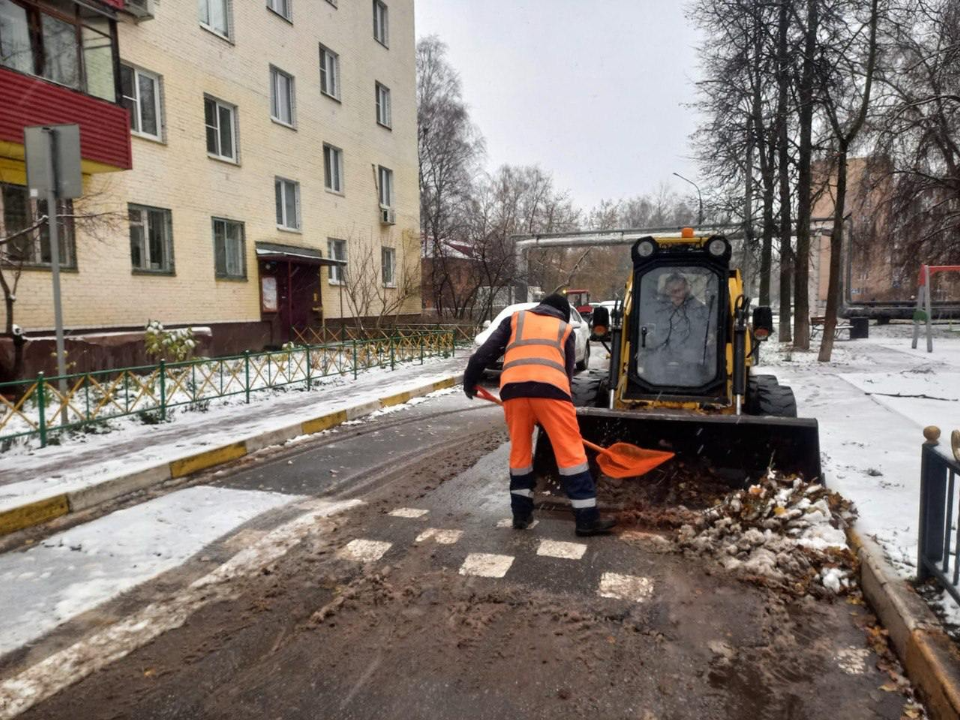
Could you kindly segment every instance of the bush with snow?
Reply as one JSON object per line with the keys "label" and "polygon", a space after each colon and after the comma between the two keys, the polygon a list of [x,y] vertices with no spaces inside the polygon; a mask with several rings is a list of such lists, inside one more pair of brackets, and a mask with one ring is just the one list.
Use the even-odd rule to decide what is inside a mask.
{"label": "bush with snow", "polygon": [[192,328],[180,328],[168,330],[158,321],[149,321],[146,326],[144,339],[147,356],[161,360],[179,362],[186,360],[191,356],[197,345],[196,339]]}

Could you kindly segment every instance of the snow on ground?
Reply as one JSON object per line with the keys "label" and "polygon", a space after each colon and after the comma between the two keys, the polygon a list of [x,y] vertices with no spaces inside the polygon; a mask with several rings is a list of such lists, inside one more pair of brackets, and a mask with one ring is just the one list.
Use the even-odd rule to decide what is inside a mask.
{"label": "snow on ground", "polygon": [[28,643],[68,620],[182,563],[210,543],[259,514],[303,498],[279,493],[199,486],[169,494],[145,503],[122,510],[54,535],[28,550],[0,556],[0,607],[5,608],[0,618],[0,655]]}
{"label": "snow on ground", "polygon": [[428,360],[422,365],[405,365],[394,370],[371,370],[352,380],[325,384],[311,391],[290,389],[285,392],[263,392],[253,395],[248,406],[241,397],[205,411],[179,412],[167,423],[146,425],[134,417],[115,422],[115,430],[105,434],[79,435],[65,439],[61,445],[42,448],[18,446],[0,455],[0,511],[59,493],[68,492],[201,452],[211,446],[220,446],[352,406],[369,402],[457,374],[465,367],[466,355],[455,358]]}
{"label": "snow on ground", "polygon": [[951,430],[960,428],[960,334],[937,326],[933,354],[926,353],[922,341],[919,350],[911,350],[912,323],[898,323],[883,327],[870,326],[870,339],[853,341],[837,340],[832,363],[817,363],[816,352],[800,353],[779,347],[775,340],[765,344],[757,372],[772,372],[796,391],[800,416],[818,418],[820,425],[820,441],[827,484],[855,503],[860,514],[856,529],[879,542],[898,571],[907,578],[915,574],[919,504],[919,473],[923,426],[938,424],[947,443]]}

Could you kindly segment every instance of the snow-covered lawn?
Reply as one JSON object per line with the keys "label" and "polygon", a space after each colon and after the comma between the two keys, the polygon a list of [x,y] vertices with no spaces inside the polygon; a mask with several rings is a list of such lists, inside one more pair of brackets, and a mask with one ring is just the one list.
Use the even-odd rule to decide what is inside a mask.
{"label": "snow-covered lawn", "polygon": [[960,428],[960,334],[938,325],[932,354],[926,353],[923,341],[918,350],[911,350],[912,323],[900,323],[882,327],[871,325],[868,340],[836,341],[833,361],[824,365],[816,361],[816,351],[801,354],[779,346],[775,340],[765,346],[758,372],[776,373],[781,383],[792,386],[797,397],[800,416],[818,418],[824,475],[829,486],[854,502],[860,514],[857,530],[879,541],[895,568],[905,577],[914,577],[916,561],[922,428],[937,424],[944,434],[940,442],[948,444],[951,430]]}
{"label": "snow-covered lawn", "polygon": [[167,423],[144,424],[134,416],[112,422],[113,429],[105,434],[81,434],[64,440],[61,445],[41,448],[21,444],[0,455],[0,511],[58,493],[69,492],[195,454],[209,448],[228,444],[346,408],[366,403],[455,375],[463,370],[466,354],[456,358],[427,360],[424,364],[398,366],[395,371],[375,369],[361,374],[358,379],[335,379],[308,391],[302,388],[276,392],[266,391],[251,396],[251,404],[245,404],[242,396],[225,400],[206,411],[178,412]]}

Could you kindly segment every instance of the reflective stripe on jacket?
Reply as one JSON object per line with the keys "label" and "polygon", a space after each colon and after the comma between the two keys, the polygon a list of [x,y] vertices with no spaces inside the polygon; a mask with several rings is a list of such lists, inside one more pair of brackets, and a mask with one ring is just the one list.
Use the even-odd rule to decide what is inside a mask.
{"label": "reflective stripe on jacket", "polygon": [[569,377],[567,375],[564,348],[573,328],[567,323],[554,317],[521,310],[511,317],[511,335],[505,351],[503,370],[500,380],[500,388],[512,383],[537,382],[552,385],[568,395],[571,393]]}

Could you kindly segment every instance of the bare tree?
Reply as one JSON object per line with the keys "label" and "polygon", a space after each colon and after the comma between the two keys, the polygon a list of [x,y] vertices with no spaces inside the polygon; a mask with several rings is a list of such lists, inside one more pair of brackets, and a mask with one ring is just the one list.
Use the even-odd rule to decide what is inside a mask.
{"label": "bare tree", "polygon": [[427,283],[432,290],[434,304],[441,315],[449,309],[444,306],[451,297],[456,301],[451,313],[461,317],[465,309],[456,300],[459,293],[450,285],[460,258],[451,242],[462,240],[469,228],[468,207],[476,190],[474,179],[478,174],[484,151],[483,138],[470,120],[468,110],[463,100],[459,76],[447,60],[446,47],[435,35],[420,39],[417,45],[418,144],[421,211],[421,229],[429,261],[426,265]]}
{"label": "bare tree", "polygon": [[[397,247],[383,247],[379,256],[373,242],[353,242],[355,258],[348,267],[342,269],[344,277],[343,285],[346,304],[361,330],[363,331],[365,318],[378,330],[394,325],[412,298],[419,296],[421,279],[417,248],[419,239],[404,231]],[[390,269],[385,251],[393,249],[392,259],[397,264]]]}
{"label": "bare tree", "polygon": [[841,296],[841,278],[849,153],[865,124],[870,106],[878,52],[878,32],[881,16],[880,0],[872,0],[864,7],[858,0],[848,3],[839,3],[834,9],[836,21],[833,25],[834,35],[824,47],[829,47],[829,62],[824,64],[822,81],[822,105],[831,129],[835,146],[834,162],[836,185],[831,243],[827,305],[822,339],[818,359],[822,362],[830,362]]}

